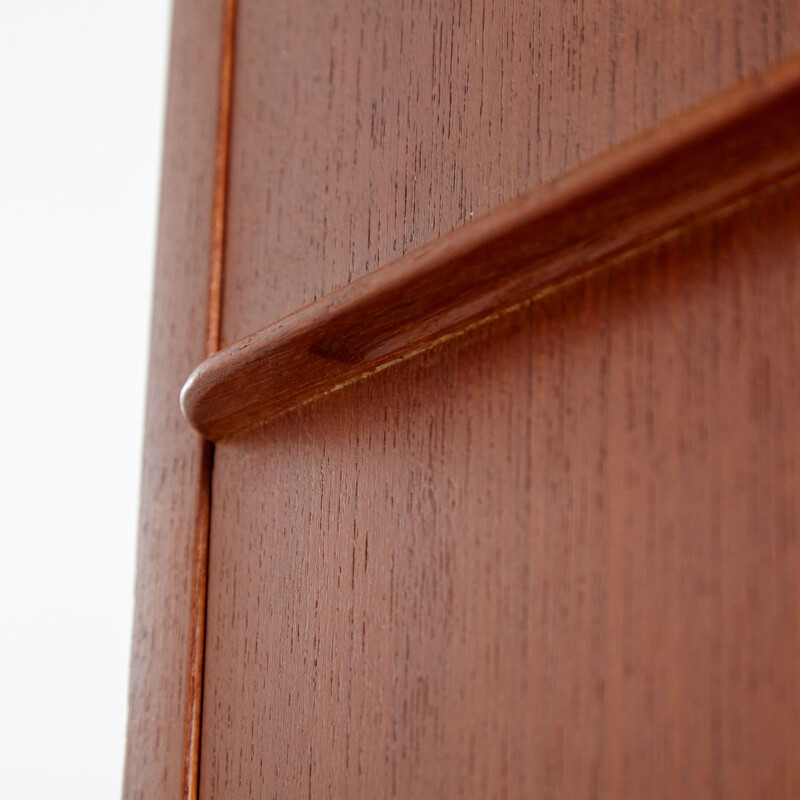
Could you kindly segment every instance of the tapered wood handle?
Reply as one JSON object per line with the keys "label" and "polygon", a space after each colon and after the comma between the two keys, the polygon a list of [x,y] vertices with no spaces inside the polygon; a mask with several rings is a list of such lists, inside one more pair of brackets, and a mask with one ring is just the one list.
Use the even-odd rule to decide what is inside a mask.
{"label": "tapered wood handle", "polygon": [[754,193],[800,174],[800,57],[796,57],[587,162],[553,182],[532,191],[329,294],[206,359],[194,371],[181,391],[181,406],[188,421],[207,438],[218,439],[243,430],[415,354],[567,281],[645,248],[689,224],[731,207]]}

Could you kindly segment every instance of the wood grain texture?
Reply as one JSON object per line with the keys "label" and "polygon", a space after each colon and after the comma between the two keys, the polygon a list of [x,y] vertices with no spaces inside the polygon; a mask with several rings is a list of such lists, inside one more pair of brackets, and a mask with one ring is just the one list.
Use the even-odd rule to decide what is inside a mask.
{"label": "wood grain texture", "polygon": [[210,356],[219,350],[222,303],[222,291],[227,225],[228,183],[231,129],[233,79],[238,5],[237,0],[224,0],[224,14],[221,27],[220,66],[217,96],[217,131],[214,158],[214,179],[211,218],[211,237],[209,262],[209,280],[206,326],[206,355]]}
{"label": "wood grain texture", "polygon": [[135,611],[129,697],[129,714],[123,795],[126,800],[173,800],[186,796],[197,751],[190,747],[190,734],[199,723],[196,712],[202,676],[196,672],[198,597],[204,594],[204,575],[197,575],[198,549],[207,536],[210,480],[210,448],[183,421],[176,399],[185,372],[205,351],[210,243],[222,4],[216,0],[176,0],[174,7],[151,336],[137,562]]}
{"label": "wood grain texture", "polygon": [[361,0],[242,0],[238,33],[230,186],[230,219],[222,345],[232,343],[513,198],[559,176],[591,157],[800,50],[800,5],[790,0],[663,0],[627,2],[534,3],[527,0],[474,0],[462,3]]}
{"label": "wood grain texture", "polygon": [[655,252],[590,277],[477,331],[216,447],[200,797],[427,798],[796,798],[800,792],[800,680],[800,593],[800,322],[800,191],[772,193],[758,204],[661,245]]}
{"label": "wood grain texture", "polygon": [[645,247],[679,227],[742,201],[742,197],[800,172],[800,55],[771,71],[658,126],[547,184],[359,279],[216,354],[197,367],[181,391],[181,403],[185,416],[206,437],[215,439],[241,431],[414,353],[554,286]]}
{"label": "wood grain texture", "polygon": [[[208,559],[210,531],[209,518],[214,448],[212,443],[205,441],[198,486],[197,513],[191,556],[191,577],[189,627],[189,649],[186,685],[183,773],[181,797],[185,800],[197,800],[199,788],[198,779],[203,696]],[[213,355],[219,347],[227,210],[227,186],[230,144],[231,109],[237,4],[236,0],[224,0],[219,37],[219,74],[216,97],[216,137],[214,155],[212,199],[209,221],[210,231],[207,275],[205,357]],[[186,333],[194,338],[194,331]]]}
{"label": "wood grain texture", "polygon": [[[793,193],[769,195],[756,207],[691,231],[633,263],[586,279],[462,338],[217,446],[214,474],[200,797],[425,797],[792,798],[800,793],[796,744],[800,718],[798,561],[798,198]],[[800,7],[788,2],[495,3],[443,4],[242,0],[238,33],[222,344],[232,342],[548,180],[667,117],[800,49]]]}

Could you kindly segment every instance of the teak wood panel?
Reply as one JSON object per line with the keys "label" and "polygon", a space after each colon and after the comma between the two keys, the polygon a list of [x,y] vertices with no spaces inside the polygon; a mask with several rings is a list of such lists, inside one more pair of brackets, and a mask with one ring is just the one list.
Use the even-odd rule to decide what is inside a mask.
{"label": "teak wood panel", "polygon": [[218,0],[174,1],[166,117],[144,440],[129,701],[129,710],[123,796],[127,800],[175,800],[186,795],[191,764],[187,764],[187,724],[199,697],[189,688],[194,659],[190,654],[196,598],[195,547],[207,531],[210,447],[187,427],[176,401],[186,371],[208,354],[205,345],[217,109],[222,4]]}
{"label": "teak wood panel", "polygon": [[[797,462],[797,197],[793,192],[773,195],[735,216],[692,231],[648,257],[568,289],[487,328],[218,447],[215,461],[200,797],[577,796],[793,797],[800,788],[794,749],[798,731]],[[800,12],[790,3],[716,3],[560,4],[422,5],[241,2],[237,44],[222,344],[230,343],[705,97],[790,54],[800,46]]]}
{"label": "teak wood panel", "polygon": [[[490,796],[575,783],[586,794],[654,793],[651,777],[665,795],[796,796],[798,765],[786,748],[797,732],[797,376],[796,200],[775,197],[761,211],[695,231],[638,267],[591,279],[480,333],[221,448],[215,476],[220,534],[212,540],[212,620],[201,796],[295,794],[404,794],[438,785]],[[269,3],[247,0],[239,27],[224,338],[231,341],[547,179],[653,123],[795,51],[800,43],[800,8],[785,2],[505,4],[422,5]],[[204,524],[203,446],[177,415],[176,389],[204,353],[222,2],[175,3],[144,466],[125,797],[174,797],[183,791],[194,531]],[[324,695],[319,663],[338,666],[336,692]],[[258,536],[273,537],[274,549],[245,554]],[[250,606],[240,604],[244,574]]]}
{"label": "teak wood panel", "polygon": [[240,0],[233,109],[227,261],[224,280],[223,345],[232,343],[362,275],[569,170],[576,165],[800,49],[800,6],[795,2],[665,0],[628,2],[592,0],[576,3],[491,0],[454,3],[363,0]]}
{"label": "teak wood panel", "polygon": [[799,192],[772,193],[732,216],[692,230],[648,255],[588,279],[419,357],[216,447],[200,798],[290,797],[795,798],[800,792],[800,680],[800,492],[800,297]]}

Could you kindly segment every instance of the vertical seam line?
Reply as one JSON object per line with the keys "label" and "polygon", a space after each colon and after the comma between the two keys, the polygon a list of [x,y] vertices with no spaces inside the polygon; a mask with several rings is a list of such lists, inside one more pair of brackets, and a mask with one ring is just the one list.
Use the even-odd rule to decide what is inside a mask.
{"label": "vertical seam line", "polygon": [[[189,649],[182,789],[182,800],[198,800],[207,614],[208,576],[214,447],[211,441],[203,441],[194,532],[191,555],[191,583]],[[231,121],[237,0],[221,0],[224,4],[222,22],[218,91],[217,125],[214,158],[205,337],[205,353],[208,358],[220,349],[224,263],[225,257],[229,167],[230,159]]]}

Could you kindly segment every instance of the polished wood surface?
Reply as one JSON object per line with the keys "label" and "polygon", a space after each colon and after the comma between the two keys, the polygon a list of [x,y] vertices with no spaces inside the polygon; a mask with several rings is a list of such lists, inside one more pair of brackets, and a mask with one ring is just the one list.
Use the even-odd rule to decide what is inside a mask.
{"label": "polished wood surface", "polygon": [[217,131],[214,158],[214,178],[211,217],[211,238],[209,259],[206,334],[206,353],[208,357],[219,351],[222,302],[222,291],[227,227],[228,179],[230,156],[233,78],[238,0],[224,0],[224,14],[221,26],[219,81],[217,95]]}
{"label": "polished wood surface", "polygon": [[233,110],[228,239],[221,345],[226,346],[546,182],[554,180],[581,163],[800,50],[800,5],[792,0],[669,0],[624,2],[538,3],[527,0],[478,0],[468,3],[379,2],[375,0],[240,0]]}
{"label": "polished wood surface", "polygon": [[215,439],[238,432],[422,350],[483,320],[638,249],[647,248],[682,225],[696,223],[781,180],[796,176],[800,168],[800,57],[796,57],[594,159],[553,182],[539,188],[363,277],[212,356],[195,369],[181,392],[183,414],[206,437]]}
{"label": "polished wood surface", "polygon": [[198,548],[202,549],[207,538],[210,482],[210,447],[184,423],[176,399],[186,372],[204,354],[208,299],[208,281],[222,6],[217,0],[177,0],[174,5],[149,367],[129,703],[129,714],[123,795],[126,800],[174,800],[187,796],[197,755],[190,737],[199,724],[197,713],[202,676],[197,670],[198,596],[205,596],[205,575],[198,575]]}
{"label": "polished wood surface", "polygon": [[[731,216],[687,229],[680,236],[421,355],[217,445],[214,465],[200,798],[214,797],[589,797],[795,798],[800,790],[796,742],[800,726],[798,548],[798,196],[792,189],[767,193]],[[792,3],[474,3],[468,6],[242,0],[238,30],[221,345],[231,343],[394,260],[800,49],[800,10]]]}
{"label": "polished wood surface", "polygon": [[587,279],[476,331],[216,447],[200,798],[500,798],[796,798],[800,792],[800,680],[800,405],[800,192],[772,194],[753,206],[661,245],[655,252]]}
{"label": "polished wood surface", "polygon": [[[800,191],[795,184],[766,188],[726,214],[701,221],[462,335],[214,446],[204,443],[180,416],[176,395],[185,376],[206,355],[355,282],[417,249],[800,50],[800,6],[785,0],[547,3],[486,0],[463,4],[378,3],[371,0],[240,0],[234,37],[230,0],[176,1],[149,386],[125,798],[375,797],[796,798],[799,794],[800,532],[800,329]],[[370,353],[346,339],[345,355]]]}
{"label": "polished wood surface", "polygon": [[[198,520],[195,528],[191,555],[191,584],[189,626],[189,649],[186,684],[183,772],[181,799],[196,800],[199,789],[198,778],[202,720],[209,540],[210,536],[209,516],[214,445],[206,440],[203,445],[203,458],[198,493]],[[227,184],[230,149],[231,110],[237,1],[225,0],[219,48],[219,74],[216,98],[216,132],[208,256],[206,305],[205,348],[206,357],[213,355],[219,347],[227,208]]]}

